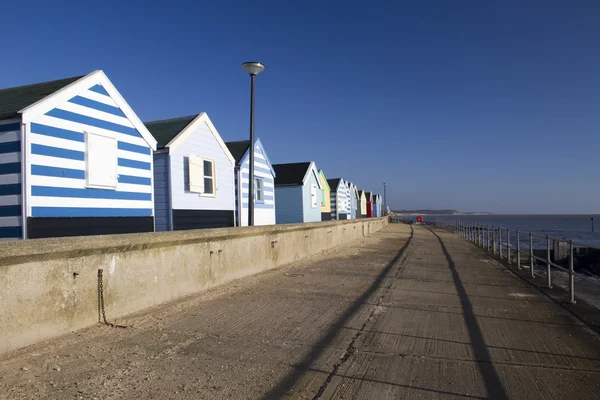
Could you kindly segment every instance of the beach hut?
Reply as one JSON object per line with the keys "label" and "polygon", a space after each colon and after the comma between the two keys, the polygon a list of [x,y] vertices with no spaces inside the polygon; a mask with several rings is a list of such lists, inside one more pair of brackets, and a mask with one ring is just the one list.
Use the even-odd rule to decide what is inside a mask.
{"label": "beach hut", "polygon": [[234,171],[235,161],[233,157],[206,113],[144,123],[157,141],[157,150],[154,155],[155,221],[156,231],[163,231],[229,227],[234,227],[235,196],[234,191]]}
{"label": "beach hut", "polygon": [[33,238],[140,232],[153,231],[152,150],[156,148],[156,141],[102,70],[88,75],[0,90],[0,238]]}
{"label": "beach hut", "polygon": [[320,199],[321,199],[320,203],[321,209],[321,221],[328,221],[332,219],[331,200],[330,198],[331,194],[331,189],[326,178],[322,169],[318,170],[320,185],[321,183],[321,195]]}
{"label": "beach hut", "polygon": [[373,194],[373,217],[380,217],[381,215],[381,210],[380,195],[378,194]]}
{"label": "beach hut", "polygon": [[303,162],[299,163],[279,164],[272,165],[276,173],[275,180],[275,197],[277,198],[276,215],[276,220],[277,224],[309,222],[314,222],[321,221],[321,192],[322,186],[320,182],[318,171],[314,162]]}
{"label": "beach hut", "polygon": [[358,190],[358,202],[357,204],[360,211],[360,218],[366,218],[367,216],[367,205],[365,192],[362,190]]}
{"label": "beach hut", "polygon": [[361,217],[360,208],[360,200],[357,187],[352,182],[347,182],[348,190],[348,196],[349,202],[348,207],[349,205],[348,212],[349,218],[353,219],[357,219]]}
{"label": "beach hut", "polygon": [[[275,204],[274,183],[275,173],[262,143],[259,139],[255,139],[254,149],[254,226],[275,224]],[[235,160],[235,171],[234,176],[235,190],[236,226],[248,226],[248,213],[249,173],[250,140],[242,140],[244,141],[226,142],[227,146]]]}
{"label": "beach hut", "polygon": [[328,183],[331,189],[331,219],[336,220],[344,220],[348,219],[348,202],[347,198],[348,192],[348,187],[345,181],[341,178],[337,178],[333,179],[329,179]]}
{"label": "beach hut", "polygon": [[373,196],[372,192],[365,192],[366,202],[366,211],[367,217],[371,218],[374,216],[373,213]]}

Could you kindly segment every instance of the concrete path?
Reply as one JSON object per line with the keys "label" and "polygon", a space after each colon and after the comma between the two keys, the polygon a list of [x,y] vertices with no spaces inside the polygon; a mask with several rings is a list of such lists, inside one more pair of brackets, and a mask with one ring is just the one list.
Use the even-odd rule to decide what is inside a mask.
{"label": "concrete path", "polygon": [[600,393],[600,348],[598,337],[559,305],[460,238],[441,231],[431,232],[425,228],[394,224],[373,236],[299,263],[224,286],[117,322],[129,326],[125,329],[97,326],[0,357],[0,398],[61,399],[253,399],[257,398],[420,399],[452,398],[595,399]]}

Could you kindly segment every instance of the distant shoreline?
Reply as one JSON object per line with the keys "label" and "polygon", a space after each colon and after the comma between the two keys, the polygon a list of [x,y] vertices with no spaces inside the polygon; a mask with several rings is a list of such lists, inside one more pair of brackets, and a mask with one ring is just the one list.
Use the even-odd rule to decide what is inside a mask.
{"label": "distant shoreline", "polygon": [[432,216],[430,215],[441,216],[489,216],[494,214],[486,212],[471,212],[473,213],[465,212],[442,212],[444,211],[436,212],[431,210],[429,211],[410,210],[394,211],[392,209],[392,213],[399,215],[427,215]]}

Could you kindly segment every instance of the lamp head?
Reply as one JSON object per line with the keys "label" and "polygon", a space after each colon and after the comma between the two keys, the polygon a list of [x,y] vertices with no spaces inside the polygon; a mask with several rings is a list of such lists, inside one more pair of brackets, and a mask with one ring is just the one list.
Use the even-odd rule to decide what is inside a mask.
{"label": "lamp head", "polygon": [[262,72],[265,68],[263,64],[259,62],[256,62],[252,61],[250,62],[246,62],[242,64],[242,67],[244,71],[251,75],[255,76]]}

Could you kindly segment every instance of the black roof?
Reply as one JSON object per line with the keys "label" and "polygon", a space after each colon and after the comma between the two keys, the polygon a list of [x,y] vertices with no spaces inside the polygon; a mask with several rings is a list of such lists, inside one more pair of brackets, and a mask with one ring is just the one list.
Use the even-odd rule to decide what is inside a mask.
{"label": "black roof", "polygon": [[367,202],[371,197],[372,199],[372,192],[365,192],[365,197],[367,198]]}
{"label": "black roof", "polygon": [[242,158],[248,149],[250,145],[250,140],[244,140],[240,141],[227,142],[225,143],[235,160],[238,166]]}
{"label": "black roof", "polygon": [[358,190],[359,197],[363,194],[363,190]]}
{"label": "black roof", "polygon": [[143,123],[157,141],[157,149],[163,148],[176,136],[194,120],[199,114],[163,120],[152,121]]}
{"label": "black roof", "polygon": [[327,179],[328,184],[330,187],[330,189],[336,190],[338,186],[341,179],[342,178],[336,178],[334,179]]}
{"label": "black roof", "polygon": [[272,166],[276,174],[275,183],[276,186],[283,185],[301,185],[308,169],[311,163],[309,162],[302,162],[300,163],[276,164]]}
{"label": "black roof", "polygon": [[29,106],[61,89],[70,84],[82,78],[84,76],[78,76],[69,78],[45,82],[12,88],[0,89],[0,120],[13,118],[18,116],[18,111]]}

